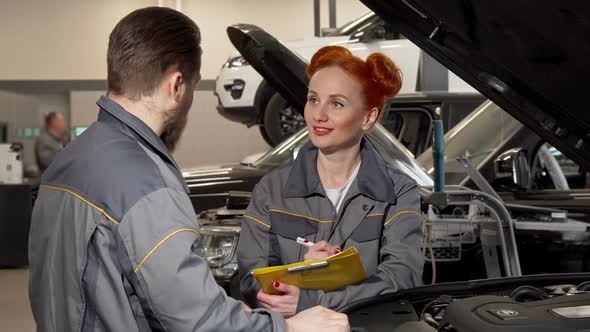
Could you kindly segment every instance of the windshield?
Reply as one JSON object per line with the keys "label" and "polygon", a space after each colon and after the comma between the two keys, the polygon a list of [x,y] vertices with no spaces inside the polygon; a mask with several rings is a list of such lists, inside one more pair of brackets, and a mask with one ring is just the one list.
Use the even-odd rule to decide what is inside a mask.
{"label": "windshield", "polygon": [[270,150],[259,159],[253,163],[253,167],[264,169],[273,169],[286,164],[293,159],[293,151],[298,147],[304,144],[309,140],[307,128],[300,129],[301,130]]}
{"label": "windshield", "polygon": [[334,30],[325,36],[346,36],[351,34],[356,31],[360,27],[365,25],[368,23],[372,23],[378,20],[378,18],[372,11],[366,14],[339,27]]}
{"label": "windshield", "polygon": [[[479,169],[487,156],[518,132],[522,128],[522,124],[500,108],[490,101],[486,101],[480,107],[475,110],[467,117],[450,130],[445,136],[445,184],[456,185],[460,184],[467,176],[462,166],[455,160],[460,157],[468,157],[474,166]],[[434,169],[434,163],[432,149],[431,147],[416,159],[432,176]]]}
{"label": "windshield", "polygon": [[[399,169],[417,181],[418,184],[424,186],[433,186],[432,180],[426,172],[416,161],[410,152],[380,124],[377,124],[367,137],[384,160],[387,163]],[[294,152],[309,140],[307,128],[304,128],[268,152],[252,165],[257,168],[268,169],[273,169],[284,165],[293,160]]]}

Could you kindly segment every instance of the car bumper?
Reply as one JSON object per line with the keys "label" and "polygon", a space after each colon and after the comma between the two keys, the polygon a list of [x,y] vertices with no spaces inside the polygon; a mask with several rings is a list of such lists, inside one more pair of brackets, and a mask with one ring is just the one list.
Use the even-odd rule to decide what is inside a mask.
{"label": "car bumper", "polygon": [[256,125],[258,121],[256,111],[253,107],[229,107],[227,108],[220,104],[218,104],[216,108],[219,114],[223,117],[231,121],[237,122],[245,125],[250,126]]}

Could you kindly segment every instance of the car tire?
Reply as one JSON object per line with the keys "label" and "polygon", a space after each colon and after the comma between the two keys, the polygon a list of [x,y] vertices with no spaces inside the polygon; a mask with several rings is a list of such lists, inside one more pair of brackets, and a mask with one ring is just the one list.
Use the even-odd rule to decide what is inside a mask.
{"label": "car tire", "polygon": [[268,139],[269,144],[274,147],[295,133],[305,125],[305,122],[303,117],[296,109],[289,105],[285,99],[278,93],[275,93],[270,99],[265,109],[263,120],[263,127]]}
{"label": "car tire", "polygon": [[261,124],[260,123],[259,128],[261,135],[265,141],[265,142],[271,146],[274,146],[273,143],[267,133],[265,128],[263,124]]}

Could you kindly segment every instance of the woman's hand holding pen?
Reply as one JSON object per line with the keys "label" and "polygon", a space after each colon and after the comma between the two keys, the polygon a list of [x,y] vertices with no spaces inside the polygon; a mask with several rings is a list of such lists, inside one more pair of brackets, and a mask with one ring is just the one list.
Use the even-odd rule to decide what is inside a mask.
{"label": "woman's hand holding pen", "polygon": [[321,241],[317,243],[310,246],[307,252],[304,256],[304,261],[323,259],[333,255],[338,254],[342,249],[338,246],[334,246],[325,241]]}

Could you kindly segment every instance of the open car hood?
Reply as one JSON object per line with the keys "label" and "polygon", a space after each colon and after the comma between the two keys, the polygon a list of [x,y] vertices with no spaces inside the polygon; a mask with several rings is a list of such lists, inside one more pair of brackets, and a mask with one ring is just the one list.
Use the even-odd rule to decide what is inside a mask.
{"label": "open car hood", "polygon": [[588,99],[584,98],[588,88],[586,81],[590,76],[590,44],[587,39],[590,34],[590,4],[584,1],[554,1],[500,0],[488,1],[466,0],[360,0],[368,7],[399,30],[406,37],[453,72],[576,162],[590,170],[590,115]]}
{"label": "open car hood", "polygon": [[295,54],[276,39],[262,29],[254,25],[246,24],[238,24],[227,28],[227,33],[230,40],[234,46],[242,55],[273,88],[283,96],[290,104],[294,106],[301,112],[305,105],[307,92],[308,80],[305,72],[307,67],[307,62],[303,59]]}

